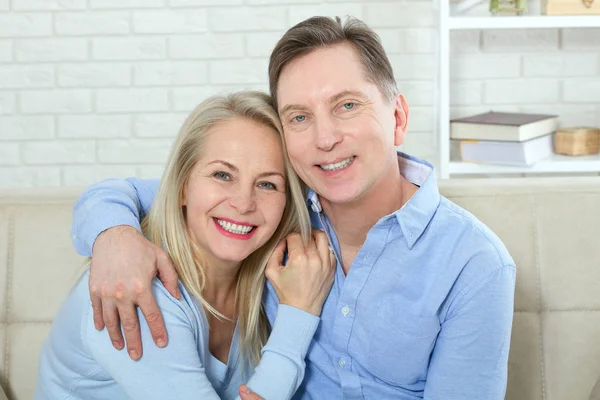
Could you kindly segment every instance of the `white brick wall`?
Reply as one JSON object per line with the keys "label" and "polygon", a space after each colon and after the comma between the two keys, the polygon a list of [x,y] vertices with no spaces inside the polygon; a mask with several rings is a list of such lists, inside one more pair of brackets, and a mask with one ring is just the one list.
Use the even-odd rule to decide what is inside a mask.
{"label": "white brick wall", "polygon": [[[370,24],[380,35],[393,64],[398,83],[411,106],[410,131],[403,149],[437,163],[437,140],[434,135],[436,116],[435,100],[437,65],[437,11],[432,0],[43,0],[0,0],[0,187],[47,186],[82,186],[107,177],[159,177],[171,144],[187,114],[207,95],[244,88],[267,90],[267,62],[272,47],[288,27],[312,15],[355,15]],[[476,31],[453,32],[451,39],[452,117],[495,109],[499,110],[559,113],[562,125],[600,124],[600,29],[572,30]]]}

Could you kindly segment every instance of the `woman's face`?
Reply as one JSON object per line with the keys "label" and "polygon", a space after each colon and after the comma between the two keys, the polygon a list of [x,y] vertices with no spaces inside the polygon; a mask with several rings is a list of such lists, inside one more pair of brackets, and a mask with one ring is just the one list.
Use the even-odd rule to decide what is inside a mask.
{"label": "woman's face", "polygon": [[209,130],[204,144],[203,155],[193,168],[187,184],[184,188],[182,204],[186,206],[187,212],[186,219],[188,232],[191,238],[199,247],[209,263],[239,263],[269,240],[280,223],[286,203],[286,183],[281,143],[278,133],[274,129],[246,119],[238,118],[215,125]]}

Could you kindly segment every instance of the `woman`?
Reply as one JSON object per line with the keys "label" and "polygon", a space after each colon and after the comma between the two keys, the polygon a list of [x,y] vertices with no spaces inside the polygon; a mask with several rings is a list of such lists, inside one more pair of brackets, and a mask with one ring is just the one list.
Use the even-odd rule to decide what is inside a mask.
{"label": "woman", "polygon": [[[181,300],[172,297],[157,278],[153,283],[153,291],[163,315],[170,340],[165,349],[144,344],[144,356],[133,362],[125,352],[113,349],[106,330],[95,330],[87,283],[89,270],[80,279],[59,311],[41,354],[36,399],[168,399],[204,399],[235,398],[239,384],[247,382],[251,389],[266,398],[290,398],[303,378],[305,353],[318,323],[320,310],[333,280],[328,244],[324,233],[311,233],[301,183],[291,167],[283,148],[283,136],[279,121],[267,95],[256,92],[241,92],[233,95],[214,97],[203,102],[186,120],[174,145],[152,210],[142,224],[145,235],[168,252],[178,273]],[[265,271],[281,300],[275,324],[267,342],[268,324],[261,305]],[[145,317],[139,315],[143,343],[152,341]],[[296,249],[285,268],[281,268],[286,241]],[[320,284],[301,285],[302,281],[316,281]]]}

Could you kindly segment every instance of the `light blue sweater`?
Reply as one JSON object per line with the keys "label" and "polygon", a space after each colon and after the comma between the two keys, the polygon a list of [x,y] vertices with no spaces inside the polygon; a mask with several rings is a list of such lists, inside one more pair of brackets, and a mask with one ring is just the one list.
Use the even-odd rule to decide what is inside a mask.
{"label": "light blue sweater", "polygon": [[227,366],[211,355],[208,348],[209,331],[206,316],[200,304],[180,282],[181,300],[172,297],[157,278],[153,283],[153,292],[164,318],[169,340],[165,348],[158,348],[153,342],[146,320],[138,309],[144,355],[137,361],[132,361],[125,350],[119,351],[113,348],[106,329],[99,331],[95,330],[88,287],[89,269],[73,289],[59,311],[41,353],[38,379],[35,399],[112,399],[231,399],[236,398],[239,385],[246,382],[256,392],[267,399],[290,399],[304,377],[304,358],[319,321],[318,317],[289,306],[280,305],[275,323],[268,342],[262,351],[262,359],[248,381],[241,375],[248,362],[239,358],[239,336],[236,328]]}

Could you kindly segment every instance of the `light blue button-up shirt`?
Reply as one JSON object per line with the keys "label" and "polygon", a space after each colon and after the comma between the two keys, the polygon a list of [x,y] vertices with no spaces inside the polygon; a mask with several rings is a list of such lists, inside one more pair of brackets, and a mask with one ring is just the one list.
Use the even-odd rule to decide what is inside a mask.
{"label": "light blue button-up shirt", "polygon": [[[516,267],[506,248],[493,232],[469,213],[440,195],[433,167],[425,161],[400,153],[398,158],[402,175],[420,188],[400,210],[382,218],[372,226],[346,277],[338,263],[335,282],[323,308],[321,321],[307,355],[305,380],[294,397],[306,399],[443,399],[488,400],[503,399],[506,389],[507,367],[512,319]],[[88,255],[98,232],[118,224],[128,224],[139,228],[139,218],[149,209],[157,187],[156,181],[130,180],[124,181],[108,181],[96,185],[86,191],[75,207],[73,231],[74,242],[80,253]],[[311,193],[308,199],[314,226],[326,231],[339,259],[340,250],[336,235],[315,194]],[[265,298],[267,314],[273,322],[278,301],[274,291],[270,286]]]}

